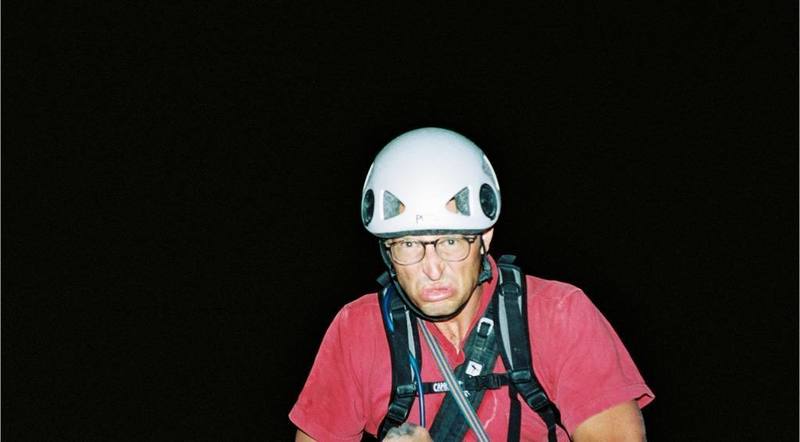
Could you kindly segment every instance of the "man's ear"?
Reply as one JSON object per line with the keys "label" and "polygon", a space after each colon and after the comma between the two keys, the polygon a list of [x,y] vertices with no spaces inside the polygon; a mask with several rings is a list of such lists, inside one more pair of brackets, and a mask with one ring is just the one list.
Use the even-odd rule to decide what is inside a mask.
{"label": "man's ear", "polygon": [[485,254],[489,251],[490,245],[493,235],[493,227],[481,234],[482,240],[481,254]]}

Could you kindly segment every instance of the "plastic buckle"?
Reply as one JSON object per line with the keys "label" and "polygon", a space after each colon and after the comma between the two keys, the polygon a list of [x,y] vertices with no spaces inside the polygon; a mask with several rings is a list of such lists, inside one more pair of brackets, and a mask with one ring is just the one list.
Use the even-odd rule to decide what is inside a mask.
{"label": "plastic buckle", "polygon": [[502,295],[513,298],[520,296],[520,289],[518,285],[514,282],[506,282],[501,285],[500,290]]}
{"label": "plastic buckle", "polygon": [[512,384],[517,384],[530,382],[532,378],[531,373],[527,370],[514,370],[508,372],[509,377]]}
{"label": "plastic buckle", "polygon": [[406,384],[404,385],[400,385],[396,387],[396,395],[400,397],[406,397],[415,396],[417,390],[415,384]]}
{"label": "plastic buckle", "polygon": [[525,398],[527,404],[533,409],[538,412],[544,408],[549,405],[549,401],[545,393],[541,389],[537,389],[534,393],[529,396]]}
{"label": "plastic buckle", "polygon": [[387,417],[391,420],[397,423],[402,423],[406,420],[409,410],[393,402],[390,405],[388,410]]}
{"label": "plastic buckle", "polygon": [[500,377],[494,374],[490,374],[485,376],[480,382],[483,389],[492,389],[492,390],[500,388],[502,384]]}
{"label": "plastic buckle", "polygon": [[[492,332],[494,325],[494,321],[491,319],[486,317],[482,317],[478,322],[476,326],[477,333],[484,338],[488,336]],[[483,333],[481,326],[483,324],[488,324],[488,329]]]}

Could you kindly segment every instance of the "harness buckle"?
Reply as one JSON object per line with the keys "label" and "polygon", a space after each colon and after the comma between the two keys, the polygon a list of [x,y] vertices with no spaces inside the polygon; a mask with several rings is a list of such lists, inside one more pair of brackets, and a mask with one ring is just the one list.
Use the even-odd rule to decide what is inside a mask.
{"label": "harness buckle", "polygon": [[[485,338],[489,336],[494,326],[494,322],[491,318],[483,317],[478,321],[476,326],[476,330],[478,334]],[[481,327],[483,324],[487,324],[488,328],[485,330]]]}
{"label": "harness buckle", "polygon": [[[531,372],[528,370],[517,370],[508,372],[511,382],[522,395],[525,401],[534,411],[538,412],[549,406],[550,402],[544,390],[539,386],[531,382],[533,379]],[[527,384],[524,388],[521,386]]]}
{"label": "harness buckle", "polygon": [[513,370],[508,372],[511,383],[515,384],[526,383],[531,381],[532,377],[530,371],[526,370]]}
{"label": "harness buckle", "polygon": [[389,406],[387,417],[391,420],[398,423],[402,423],[406,420],[408,413],[403,407],[393,402]]}
{"label": "harness buckle", "polygon": [[538,389],[532,394],[525,398],[527,404],[533,409],[538,412],[547,407],[550,403],[546,395],[542,389]]}
{"label": "harness buckle", "polygon": [[417,390],[414,384],[405,384],[397,386],[395,392],[398,397],[406,397],[415,396]]}
{"label": "harness buckle", "polygon": [[463,383],[463,387],[467,390],[472,391],[477,391],[490,389],[492,390],[497,389],[508,383],[505,375],[500,375],[493,373],[489,374],[481,375],[467,378]]}
{"label": "harness buckle", "polygon": [[502,385],[502,378],[495,374],[490,374],[482,378],[480,382],[482,389],[499,389]]}
{"label": "harness buckle", "polygon": [[519,285],[514,282],[504,282],[500,287],[501,294],[505,297],[514,298],[519,297],[521,293]]}

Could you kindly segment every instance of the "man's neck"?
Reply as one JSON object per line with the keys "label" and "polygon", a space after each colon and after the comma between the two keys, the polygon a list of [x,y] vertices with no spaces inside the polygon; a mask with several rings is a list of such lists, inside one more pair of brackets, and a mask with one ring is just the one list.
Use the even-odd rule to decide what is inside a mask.
{"label": "man's neck", "polygon": [[455,317],[449,320],[434,323],[436,326],[455,348],[457,352],[461,352],[461,342],[465,339],[473,320],[478,313],[481,303],[483,288],[483,284],[479,284],[474,290],[469,300],[460,313]]}

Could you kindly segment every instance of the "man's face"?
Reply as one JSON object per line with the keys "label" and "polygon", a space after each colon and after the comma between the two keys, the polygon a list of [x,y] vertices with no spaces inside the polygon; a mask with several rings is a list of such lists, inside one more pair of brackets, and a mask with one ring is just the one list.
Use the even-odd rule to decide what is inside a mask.
{"label": "man's face", "polygon": [[[408,265],[402,265],[394,264],[398,281],[412,302],[424,313],[429,316],[440,316],[449,315],[456,311],[470,296],[476,288],[481,268],[481,237],[471,245],[468,256],[463,261],[445,261],[437,254],[433,245],[427,245],[424,257],[420,262]],[[420,241],[433,241],[443,236],[408,236],[400,239],[410,239]],[[489,230],[482,235],[484,252],[488,250],[493,230]]]}

